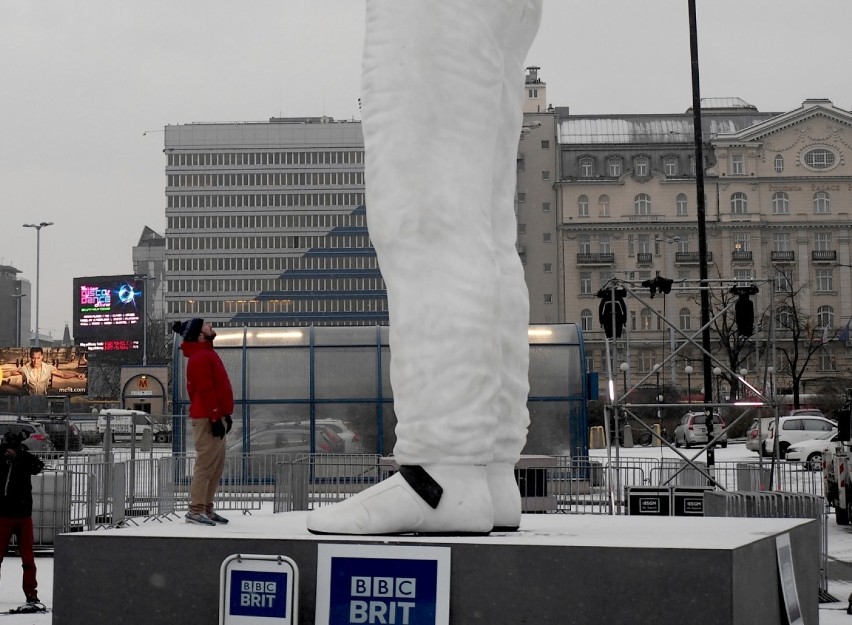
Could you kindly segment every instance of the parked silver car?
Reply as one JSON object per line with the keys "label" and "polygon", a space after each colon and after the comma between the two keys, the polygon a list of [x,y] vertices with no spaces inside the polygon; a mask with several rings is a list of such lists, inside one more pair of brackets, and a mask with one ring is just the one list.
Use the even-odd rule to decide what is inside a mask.
{"label": "parked silver car", "polygon": [[774,421],[774,417],[761,417],[753,420],[746,434],[746,449],[759,453],[763,443],[768,435],[770,422]]}
{"label": "parked silver car", "polygon": [[[681,419],[674,432],[674,440],[676,448],[682,446],[689,448],[695,445],[704,445],[709,441],[707,429],[707,413],[703,412],[688,412]],[[725,427],[725,423],[718,413],[714,413],[712,422],[714,436],[719,434]],[[715,442],[723,447],[727,447],[727,434],[725,434]]]}

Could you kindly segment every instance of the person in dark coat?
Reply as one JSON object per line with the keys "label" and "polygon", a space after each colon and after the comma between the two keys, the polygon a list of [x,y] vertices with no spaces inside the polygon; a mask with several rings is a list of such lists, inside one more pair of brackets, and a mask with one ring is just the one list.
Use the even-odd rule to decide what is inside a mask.
{"label": "person in dark coat", "polygon": [[23,573],[22,588],[28,604],[40,604],[37,592],[36,568],[33,550],[34,538],[32,515],[33,502],[31,477],[41,472],[45,464],[37,457],[30,453],[24,442],[25,434],[16,434],[6,431],[0,444],[0,545],[0,565],[12,535],[16,536],[18,548],[22,563]]}

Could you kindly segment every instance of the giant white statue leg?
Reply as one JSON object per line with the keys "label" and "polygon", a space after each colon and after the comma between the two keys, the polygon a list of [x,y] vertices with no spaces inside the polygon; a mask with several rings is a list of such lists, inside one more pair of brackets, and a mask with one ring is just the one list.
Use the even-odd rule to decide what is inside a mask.
{"label": "giant white statue leg", "polygon": [[[505,167],[513,164],[520,128],[522,61],[537,26],[539,0],[367,0],[367,34],[364,53],[363,102],[368,223],[388,290],[390,321],[391,373],[397,419],[395,458],[405,469],[388,480],[340,504],[314,511],[307,522],[313,532],[368,534],[412,532],[489,532],[495,522],[489,481],[500,491],[502,480],[489,480],[497,433],[507,440],[500,464],[520,453],[526,431],[525,412],[516,409],[520,393],[526,401],[526,293],[514,245],[514,171]],[[501,385],[509,384],[510,405],[499,418]],[[505,246],[507,218],[511,219],[511,243]],[[504,92],[513,87],[520,92],[508,100]],[[507,79],[506,72],[521,68],[517,78]],[[511,250],[515,266],[506,259]]]}
{"label": "giant white statue leg", "polygon": [[527,407],[529,351],[527,331],[529,320],[529,303],[523,268],[515,247],[517,226],[514,210],[517,165],[516,156],[523,118],[522,111],[524,92],[524,65],[527,53],[538,29],[541,16],[541,0],[529,0],[523,8],[519,24],[511,24],[516,37],[505,37],[516,44],[505,49],[500,113],[495,128],[497,132],[492,205],[492,229],[498,264],[500,306],[498,310],[497,329],[500,350],[499,369],[500,386],[496,400],[497,428],[495,432],[494,456],[487,472],[495,517],[495,529],[511,529],[519,526],[521,514],[520,496],[514,474],[514,467],[525,444],[529,420]]}

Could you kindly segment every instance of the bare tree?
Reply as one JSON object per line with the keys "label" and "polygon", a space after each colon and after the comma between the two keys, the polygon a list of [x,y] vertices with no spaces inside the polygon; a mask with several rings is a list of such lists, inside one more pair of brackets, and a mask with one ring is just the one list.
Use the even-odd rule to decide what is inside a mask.
{"label": "bare tree", "polygon": [[155,364],[159,365],[171,363],[174,338],[174,334],[168,329],[166,323],[162,318],[158,317],[149,316],[147,320],[147,333],[146,340],[147,362],[150,365]]}
{"label": "bare tree", "polygon": [[[780,373],[789,376],[794,407],[799,408],[803,379],[813,358],[822,350],[826,350],[826,345],[837,338],[840,329],[833,328],[804,309],[801,304],[801,296],[807,285],[794,289],[788,281],[784,287],[776,291],[776,349],[781,359]],[[766,323],[769,310],[763,314]]]}
{"label": "bare tree", "polygon": [[121,395],[121,389],[120,378],[122,365],[126,364],[127,353],[114,351],[97,351],[88,353],[88,397],[95,399],[117,400]]}

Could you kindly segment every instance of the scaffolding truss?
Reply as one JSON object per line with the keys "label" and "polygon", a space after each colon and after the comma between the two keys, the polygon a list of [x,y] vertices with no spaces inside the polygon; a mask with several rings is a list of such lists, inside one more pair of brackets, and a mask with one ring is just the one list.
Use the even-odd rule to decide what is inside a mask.
{"label": "scaffolding truss", "polygon": [[[703,475],[711,486],[725,490],[713,477],[714,449],[719,440],[738,423],[758,408],[773,408],[777,429],[779,412],[775,389],[774,370],[768,362],[775,363],[775,283],[770,279],[744,281],[732,279],[664,281],[663,310],[659,311],[649,302],[661,285],[659,273],[654,281],[637,281],[614,278],[609,280],[597,294],[603,299],[608,298],[612,337],[605,333],[605,353],[607,384],[607,402],[604,409],[605,434],[608,464],[610,468],[609,491],[610,507],[614,514],[621,510],[615,503],[615,493],[621,493],[617,470],[614,480],[612,475],[614,438],[616,466],[619,460],[618,432],[620,418],[631,425],[636,424],[661,445],[674,451],[684,462],[682,468],[672,473],[665,483],[673,481],[681,471],[691,467]],[[704,349],[701,338],[703,331],[735,307],[737,301],[733,298],[711,314],[708,322],[694,331],[681,329],[669,319],[667,298],[677,294],[698,296],[704,288],[710,293],[728,291],[746,286],[755,294],[760,288],[768,286],[770,291],[769,328],[761,332],[756,331],[746,341],[753,341],[755,350],[764,345],[763,382],[762,390],[749,383],[741,371],[733,370],[727,360]],[[691,347],[697,349],[705,363],[709,361],[717,376],[724,372],[729,380],[736,380],[749,391],[749,398],[723,403],[717,393],[714,401],[707,401],[713,390],[705,388],[704,402],[694,403],[664,403],[658,395],[654,404],[629,402],[631,394],[656,375],[659,390],[659,376],[668,367],[674,369],[678,356]],[[626,369],[621,369],[624,376],[623,393],[617,393],[616,367],[621,343],[625,363],[630,361],[630,327],[625,310],[625,332],[619,332],[617,315],[618,299],[625,300],[625,296],[639,305],[640,309],[647,309],[669,333],[669,349],[663,360],[628,387]],[[635,411],[644,408],[659,409],[688,407],[693,411],[702,411],[707,414],[708,442],[691,457],[683,453],[656,429],[645,422]],[[716,433],[711,415],[721,407],[742,409],[727,425]],[[773,480],[780,447],[776,445],[770,468],[769,490],[773,489]],[[706,468],[696,460],[707,452]],[[649,287],[648,300],[639,289]],[[759,452],[761,469],[764,459],[762,448]],[[762,447],[763,433],[759,432]]]}

